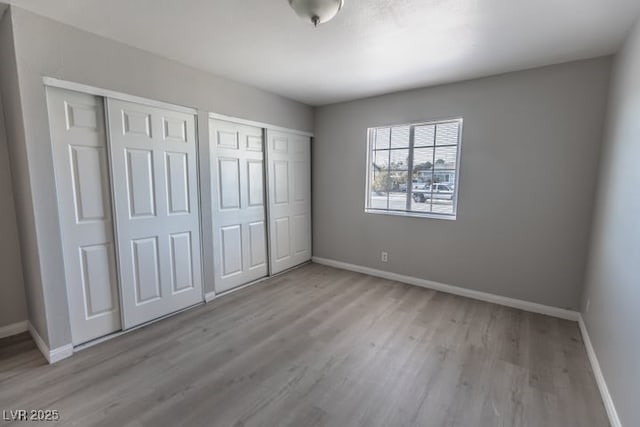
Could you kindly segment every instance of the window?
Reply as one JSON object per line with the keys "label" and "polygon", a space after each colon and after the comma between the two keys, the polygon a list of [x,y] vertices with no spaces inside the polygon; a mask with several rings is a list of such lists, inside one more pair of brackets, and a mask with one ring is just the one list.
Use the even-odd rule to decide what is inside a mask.
{"label": "window", "polygon": [[457,210],[457,197],[462,119],[454,119],[442,121],[372,128],[368,129],[368,161],[366,211],[372,213],[394,214],[438,218],[455,219]]}

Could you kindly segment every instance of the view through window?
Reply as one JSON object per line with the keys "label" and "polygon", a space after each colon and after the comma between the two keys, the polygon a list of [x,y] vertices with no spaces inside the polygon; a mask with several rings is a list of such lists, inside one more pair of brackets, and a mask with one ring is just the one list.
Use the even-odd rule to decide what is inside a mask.
{"label": "view through window", "polygon": [[368,154],[367,211],[376,213],[407,214],[418,216],[455,218],[457,205],[457,194],[459,167],[459,158],[462,124],[462,118],[443,121],[373,128],[368,129]]}

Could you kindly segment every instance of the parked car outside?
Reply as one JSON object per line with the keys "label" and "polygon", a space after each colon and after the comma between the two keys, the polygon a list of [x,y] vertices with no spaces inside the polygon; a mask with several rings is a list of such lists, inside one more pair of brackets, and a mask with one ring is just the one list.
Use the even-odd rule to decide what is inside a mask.
{"label": "parked car outside", "polygon": [[424,202],[428,199],[432,199],[449,200],[453,200],[454,194],[454,189],[449,184],[437,183],[436,184],[424,185],[420,188],[413,187],[412,194],[414,201],[419,202]]}

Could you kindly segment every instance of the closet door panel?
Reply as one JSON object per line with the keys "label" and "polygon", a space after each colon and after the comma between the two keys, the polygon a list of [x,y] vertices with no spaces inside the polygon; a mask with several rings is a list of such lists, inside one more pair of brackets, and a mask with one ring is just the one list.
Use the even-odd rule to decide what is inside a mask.
{"label": "closet door panel", "polygon": [[275,251],[276,262],[279,263],[284,262],[291,258],[290,242],[291,238],[290,229],[290,222],[288,216],[274,218],[275,229],[275,233],[272,234],[275,240],[274,242],[276,250]]}
{"label": "closet door panel", "polygon": [[170,266],[172,266],[172,293],[176,293],[190,290],[196,286],[194,282],[193,262],[191,236],[190,232],[178,233],[170,235],[171,252],[170,250],[171,259]]}
{"label": "closet door panel", "polygon": [[266,267],[266,260],[267,256],[266,251],[267,246],[266,241],[266,232],[265,221],[260,221],[256,222],[250,223],[248,225],[249,234],[248,238],[249,242],[248,244],[249,248],[249,269],[261,269],[263,272]]}
{"label": "closet door panel", "polygon": [[167,180],[168,210],[169,215],[190,214],[189,196],[188,157],[186,153],[166,152],[165,164]]}
{"label": "closet door panel", "polygon": [[[70,152],[73,186],[73,190],[75,198],[76,218],[78,222],[102,221],[108,216],[107,210],[105,207],[104,181],[108,179],[105,166],[106,162],[104,147],[91,147],[74,145],[69,147]],[[109,207],[110,203],[105,205]]]}
{"label": "closet door panel", "polygon": [[264,179],[264,175],[263,160],[247,160],[247,182],[248,188],[247,190],[248,196],[247,204],[251,207],[255,207],[260,209],[264,209],[264,187],[263,183]]}
{"label": "closet door panel", "polygon": [[80,248],[82,261],[81,265],[84,296],[88,318],[94,318],[103,314],[111,313],[117,310],[118,302],[113,288],[116,281],[113,269],[114,261],[113,257],[114,249],[111,243],[105,243],[106,244],[91,245]]}
{"label": "closet door panel", "polygon": [[267,258],[264,172],[263,133],[262,129],[220,120],[210,119],[210,150],[211,154],[213,217],[214,239],[214,286],[218,294],[266,276],[268,272]]}
{"label": "closet door panel", "polygon": [[139,305],[151,302],[161,298],[160,267],[158,249],[158,237],[155,237],[131,240],[131,247],[132,251],[131,258],[133,270],[133,282],[135,290],[135,304]]}
{"label": "closet door panel", "polygon": [[307,214],[299,214],[292,217],[293,225],[292,227],[293,231],[293,252],[294,256],[303,255],[307,252],[310,245],[310,231],[308,228],[309,218]]}
{"label": "closet door panel", "polygon": [[127,193],[129,202],[129,214],[131,218],[142,217],[154,217],[156,212],[155,203],[154,174],[153,150],[125,149],[126,163]]}
{"label": "closet door panel", "polygon": [[269,200],[271,263],[271,273],[275,274],[305,262],[311,259],[311,189],[310,138],[291,133],[269,130],[267,134],[268,142],[268,173],[269,185],[268,196]]}
{"label": "closet door panel", "polygon": [[197,194],[195,117],[185,113],[123,101],[107,99],[107,107],[109,123],[110,151],[116,219],[116,227],[124,326],[129,328],[185,308],[203,300],[201,279],[200,224]]}
{"label": "closet door panel", "polygon": [[288,205],[289,201],[289,162],[286,160],[274,160],[272,164],[273,166],[272,170],[273,182],[273,190],[271,199],[274,205]]}
{"label": "closet door panel", "polygon": [[56,88],[46,87],[60,220],[73,345],[78,345],[121,329],[120,308],[115,260],[115,254],[107,149],[103,103],[101,98],[77,92]]}
{"label": "closet door panel", "polygon": [[241,224],[234,224],[232,225],[224,226],[220,227],[220,244],[222,261],[221,278],[228,278],[242,273],[242,228]]}
{"label": "closet door panel", "polygon": [[240,176],[240,159],[236,158],[218,158],[219,174],[219,178],[220,210],[240,210],[240,195],[241,191]]}

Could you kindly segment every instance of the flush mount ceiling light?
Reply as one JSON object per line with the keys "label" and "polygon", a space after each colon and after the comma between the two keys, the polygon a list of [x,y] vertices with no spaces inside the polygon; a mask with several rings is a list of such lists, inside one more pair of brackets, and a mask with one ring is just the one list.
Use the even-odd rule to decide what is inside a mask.
{"label": "flush mount ceiling light", "polygon": [[343,6],[345,0],[288,0],[290,5],[299,17],[308,20],[316,26],[319,24],[325,23],[333,19]]}

